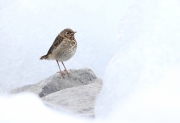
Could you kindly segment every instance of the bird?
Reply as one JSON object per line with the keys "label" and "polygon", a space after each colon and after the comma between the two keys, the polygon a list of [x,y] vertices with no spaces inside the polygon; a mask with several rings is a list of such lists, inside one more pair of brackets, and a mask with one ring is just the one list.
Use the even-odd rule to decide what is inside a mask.
{"label": "bird", "polygon": [[40,60],[56,60],[57,63],[59,68],[59,72],[62,76],[64,79],[64,75],[65,75],[63,71],[62,72],[59,64],[60,61],[64,67],[65,70],[64,70],[68,75],[69,77],[69,73],[66,68],[63,62],[69,60],[75,53],[77,48],[77,44],[76,40],[74,36],[76,32],[69,28],[65,28],[67,29],[62,30],[55,39],[52,45],[48,51],[47,54],[40,57]]}

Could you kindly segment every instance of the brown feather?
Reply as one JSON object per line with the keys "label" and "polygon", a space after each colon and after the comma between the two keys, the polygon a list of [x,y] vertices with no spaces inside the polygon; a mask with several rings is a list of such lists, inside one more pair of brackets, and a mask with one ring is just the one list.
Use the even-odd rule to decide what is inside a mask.
{"label": "brown feather", "polygon": [[53,50],[57,48],[58,45],[62,42],[64,38],[62,36],[58,35],[50,48],[47,54],[47,56],[52,53]]}
{"label": "brown feather", "polygon": [[[53,54],[52,53],[59,45],[59,43],[60,45],[62,41],[67,38],[71,40],[75,40],[74,35],[74,33],[77,33],[72,30],[68,28],[66,29],[65,29],[59,33],[59,34],[55,39],[52,45],[48,51],[46,55],[43,56],[39,59],[41,60],[46,59],[44,60],[51,59],[48,57],[52,56],[49,54]],[[73,34],[73,36],[72,34],[69,38],[67,35],[67,32],[69,32]]]}
{"label": "brown feather", "polygon": [[45,56],[41,56],[40,60],[47,59],[47,55],[43,55]]}

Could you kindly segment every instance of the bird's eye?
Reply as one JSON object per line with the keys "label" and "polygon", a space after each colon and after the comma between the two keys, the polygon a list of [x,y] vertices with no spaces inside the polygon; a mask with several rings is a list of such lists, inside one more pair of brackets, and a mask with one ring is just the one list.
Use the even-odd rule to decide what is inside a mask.
{"label": "bird's eye", "polygon": [[71,34],[68,32],[66,32],[66,34]]}

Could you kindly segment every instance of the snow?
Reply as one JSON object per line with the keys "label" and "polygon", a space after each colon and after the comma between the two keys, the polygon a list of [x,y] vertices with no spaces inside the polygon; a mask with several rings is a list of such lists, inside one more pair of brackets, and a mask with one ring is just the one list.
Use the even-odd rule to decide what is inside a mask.
{"label": "snow", "polygon": [[90,122],[90,118],[85,121],[82,119],[78,119],[72,116],[65,114],[61,112],[56,112],[58,111],[47,108],[37,96],[33,94],[27,93],[22,93],[24,94],[19,94],[15,96],[5,97],[0,97],[0,122],[3,123],[45,123],[53,122],[54,123],[65,122],[70,123],[74,122],[75,123],[86,123]]}
{"label": "snow", "polygon": [[[95,113],[97,117],[94,122],[133,123],[158,123],[162,122],[169,123],[179,123],[180,105],[180,74],[180,18],[180,0],[153,0],[149,1],[137,0],[116,0],[112,1],[106,0],[92,1],[74,0],[64,1],[54,0],[50,1],[46,0],[22,0],[12,1],[8,0],[6,1],[0,1],[0,46],[1,50],[0,54],[1,58],[0,63],[0,92],[3,94],[17,87],[38,82],[43,79],[57,72],[58,68],[55,61],[40,61],[39,58],[46,53],[52,43],[59,32],[63,29],[69,27],[78,32],[75,36],[78,43],[78,48],[74,58],[64,63],[68,69],[73,69],[85,67],[91,68],[97,76],[102,77],[104,81],[103,88],[96,102]],[[34,114],[25,114],[26,111],[37,113],[31,109],[39,109],[38,113],[46,112],[45,116],[61,119],[64,115],[49,110],[41,103],[37,97],[24,94],[16,97],[1,97],[0,102],[0,120],[8,123],[13,122],[15,114],[19,112],[21,117],[18,122],[31,122],[25,119],[40,119]],[[35,102],[30,109],[27,105],[31,105],[30,102]],[[72,116],[68,116],[63,120],[67,120]],[[89,122],[87,119],[80,122]],[[17,106],[15,101],[20,101]],[[22,102],[26,100],[31,100],[28,102]],[[45,117],[44,122],[47,122]]]}
{"label": "snow", "polygon": [[[79,0],[79,1],[72,0],[66,1],[54,0],[50,1],[46,0],[24,0],[12,1],[9,0],[5,1],[1,1],[0,10],[0,35],[1,59],[0,63],[1,67],[0,78],[0,89],[2,92],[6,92],[16,87],[19,87],[24,85],[36,83],[45,78],[57,72],[58,68],[56,61],[42,61],[38,59],[42,56],[46,54],[59,32],[65,28],[71,28],[77,32],[75,36],[78,43],[77,51],[74,57],[65,63],[67,69],[76,69],[86,67],[91,68],[98,76],[102,77],[107,64],[110,59],[118,48],[115,44],[117,40],[115,36],[117,32],[117,26],[121,17],[125,14],[129,6],[132,5],[134,0],[129,0],[126,2],[116,0],[113,2],[100,0],[98,3],[96,0],[88,1]],[[113,7],[108,6],[110,3]]]}
{"label": "snow", "polygon": [[[165,1],[140,1],[135,3],[128,12],[128,13],[122,20],[120,32],[125,33],[121,35],[122,44],[119,50],[109,62],[106,71],[104,78],[104,85],[101,93],[96,103],[96,115],[100,118],[109,117],[109,121],[136,123],[158,123],[162,122],[171,123],[179,123],[180,119],[178,114],[180,114],[180,90],[180,70],[179,72],[180,64],[180,50],[179,48],[180,44],[179,39],[180,41],[180,5],[178,1],[171,1],[167,0]],[[135,31],[136,35],[129,33]]]}

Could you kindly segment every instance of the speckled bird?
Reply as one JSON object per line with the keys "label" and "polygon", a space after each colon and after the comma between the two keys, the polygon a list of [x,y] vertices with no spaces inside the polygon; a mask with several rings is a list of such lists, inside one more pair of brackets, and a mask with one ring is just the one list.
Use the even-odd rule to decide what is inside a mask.
{"label": "speckled bird", "polygon": [[49,60],[56,60],[57,63],[60,71],[60,73],[64,79],[64,72],[62,71],[61,70],[59,63],[60,61],[63,65],[65,70],[64,70],[68,75],[69,77],[69,73],[66,68],[63,62],[68,60],[75,54],[77,47],[77,43],[74,37],[74,35],[76,32],[69,28],[67,28],[65,29],[59,33],[49,50],[46,55],[41,56],[40,60],[44,60],[42,59]]}

